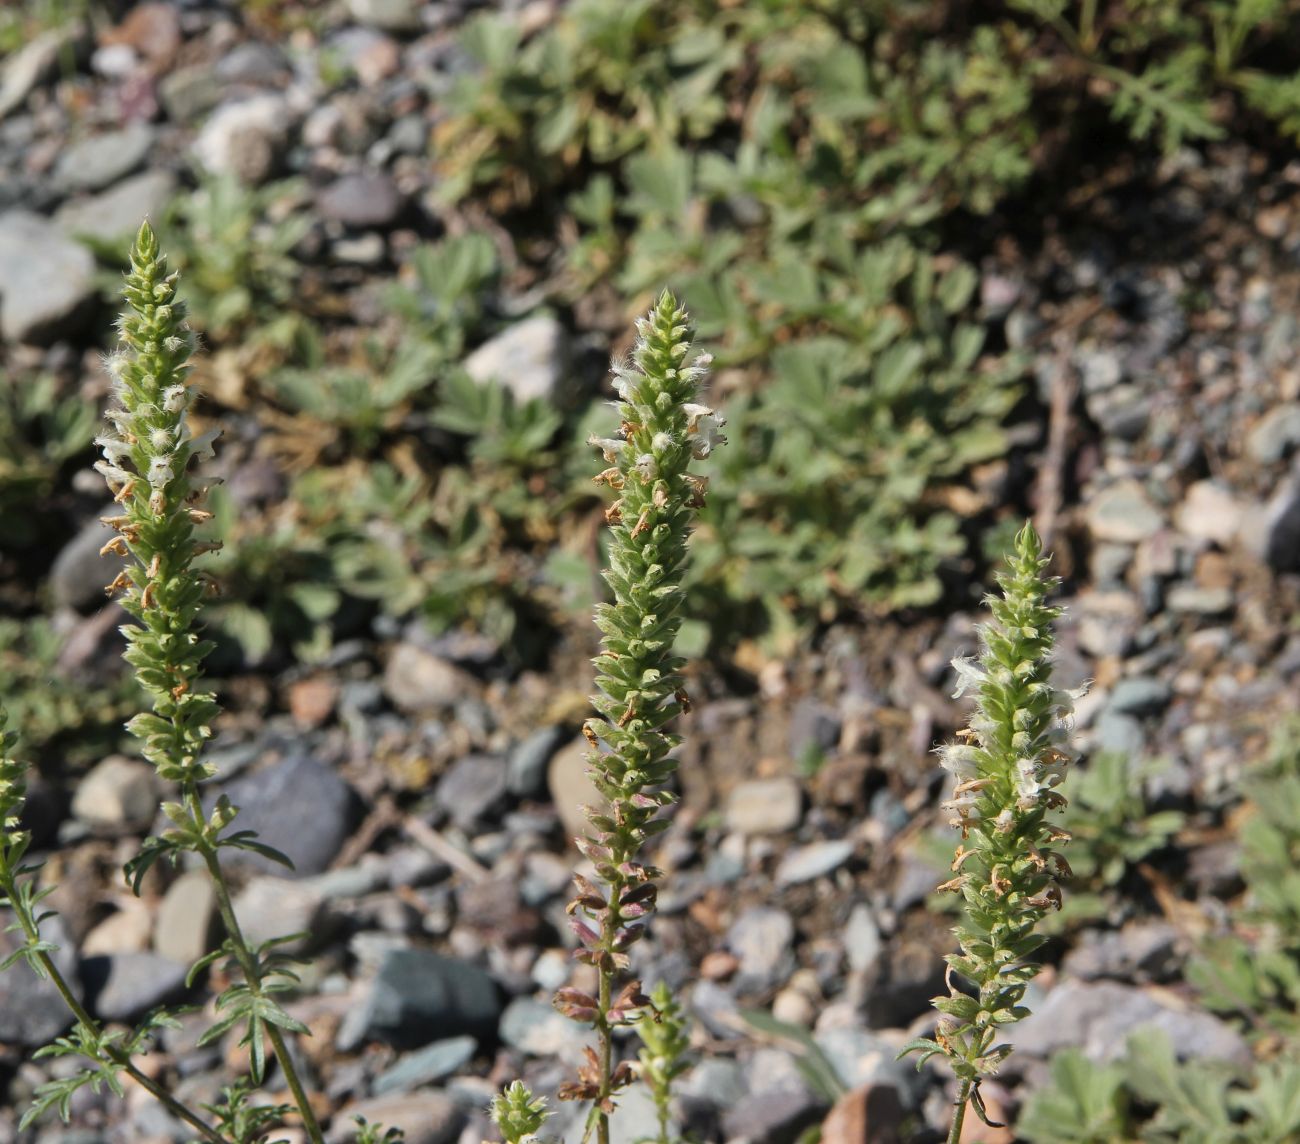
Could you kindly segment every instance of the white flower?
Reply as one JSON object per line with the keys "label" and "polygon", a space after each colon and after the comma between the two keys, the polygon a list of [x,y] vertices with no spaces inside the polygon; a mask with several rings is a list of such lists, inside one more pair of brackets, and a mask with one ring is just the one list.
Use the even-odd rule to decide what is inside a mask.
{"label": "white flower", "polygon": [[162,397],[162,404],[165,411],[172,414],[180,413],[186,408],[187,398],[187,388],[182,385],[173,385],[164,389]]}
{"label": "white flower", "polygon": [[671,434],[664,432],[658,432],[652,439],[652,449],[658,453],[663,453],[672,447],[674,442]]}
{"label": "white flower", "polygon": [[946,744],[937,749],[942,768],[961,780],[978,777],[978,748],[964,744]]}
{"label": "white flower", "polygon": [[950,661],[958,676],[957,686],[952,698],[961,698],[970,687],[977,691],[982,688],[987,679],[987,674],[983,668],[973,657],[959,656]]}
{"label": "white flower", "polygon": [[147,476],[150,486],[156,490],[164,487],[171,482],[174,476],[170,457],[155,457],[150,464]]}
{"label": "white flower", "polygon": [[652,454],[646,453],[638,456],[633,466],[644,482],[649,483],[657,477],[659,472],[659,466]]}
{"label": "white flower", "polygon": [[123,460],[130,459],[130,446],[123,440],[105,435],[94,438],[94,444],[101,449],[107,461],[114,466],[120,465]]}
{"label": "white flower", "polygon": [[150,431],[150,442],[152,446],[156,451],[161,452],[166,450],[173,444],[173,434],[170,429],[158,427]]}
{"label": "white flower", "polygon": [[214,428],[189,441],[190,452],[189,456],[202,461],[211,459],[215,456],[213,444],[223,431],[219,428]]}
{"label": "white flower", "polygon": [[601,438],[593,434],[587,440],[587,444],[596,447],[601,451],[605,461],[610,464],[616,463],[618,456],[625,447],[626,442],[617,439]]}

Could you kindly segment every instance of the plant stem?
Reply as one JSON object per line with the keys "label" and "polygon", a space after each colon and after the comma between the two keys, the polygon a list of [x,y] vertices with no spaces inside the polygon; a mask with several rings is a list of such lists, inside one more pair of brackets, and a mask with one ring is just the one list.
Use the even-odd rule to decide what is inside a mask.
{"label": "plant stem", "polygon": [[[201,845],[199,849],[213,887],[219,914],[251,993],[263,997],[263,979],[257,960],[250,949],[235,912],[229,887],[216,850],[209,845]],[[323,1135],[282,1033],[274,1024],[266,1022],[265,1031],[312,1144],[323,1144]],[[183,793],[184,803],[196,826],[202,828],[204,817],[196,783],[187,783]]]}
{"label": "plant stem", "polygon": [[[102,1057],[120,1068],[133,1080],[152,1095],[175,1117],[187,1123],[213,1144],[227,1144],[224,1137],[193,1111],[168,1093],[165,1088],[138,1068],[125,1051],[115,1046],[100,1044]],[[85,1029],[99,1033],[100,1025],[87,1011],[78,999],[48,952],[43,950],[37,953],[37,959],[75,1019]],[[29,942],[34,943],[40,941],[38,927],[28,911],[17,905],[21,900],[17,891],[16,881],[12,875],[0,878],[0,886],[11,903],[15,903],[15,912]]]}
{"label": "plant stem", "polygon": [[960,1083],[951,1126],[947,1140],[947,1144],[959,1144],[973,1081],[964,1078]]}

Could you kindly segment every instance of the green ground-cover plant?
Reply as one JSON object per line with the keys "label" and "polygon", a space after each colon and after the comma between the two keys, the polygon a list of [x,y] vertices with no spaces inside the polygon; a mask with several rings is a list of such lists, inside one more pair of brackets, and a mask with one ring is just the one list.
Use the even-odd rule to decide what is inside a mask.
{"label": "green ground-cover plant", "polygon": [[[918,1067],[932,1056],[946,1056],[960,1082],[948,1142],[960,1141],[968,1102],[987,1123],[979,1086],[1010,1054],[1010,1046],[998,1043],[999,1030],[1029,1014],[1020,1002],[1039,967],[1028,959],[1046,938],[1035,930],[1046,915],[1061,906],[1060,880],[1071,872],[1056,846],[1069,838],[1051,817],[1067,804],[1059,789],[1071,758],[1067,725],[1076,695],[1052,686],[1050,657],[1059,609],[1046,601],[1057,582],[1047,577],[1038,535],[1028,523],[1017,535],[1007,570],[996,577],[1001,594],[987,599],[993,620],[980,626],[981,654],[977,660],[960,656],[952,662],[959,675],[958,697],[969,688],[976,690],[976,706],[959,742],[942,748],[942,764],[955,778],[954,798],[944,804],[962,838],[952,865],[955,876],[943,887],[961,894],[964,910],[955,930],[961,952],[948,956],[950,993],[934,1002],[941,1015],[933,1037],[912,1040],[903,1052],[918,1054]],[[958,984],[957,977],[977,990],[973,997]]]}

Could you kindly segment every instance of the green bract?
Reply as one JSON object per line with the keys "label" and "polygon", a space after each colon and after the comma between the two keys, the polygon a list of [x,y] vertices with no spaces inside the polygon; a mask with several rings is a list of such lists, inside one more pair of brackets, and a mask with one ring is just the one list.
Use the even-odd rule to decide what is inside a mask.
{"label": "green bract", "polygon": [[1062,612],[1045,601],[1058,581],[1043,574],[1047,565],[1037,533],[1028,523],[1017,535],[1008,570],[996,577],[1003,594],[987,598],[993,621],[979,626],[983,654],[977,660],[961,657],[952,662],[960,677],[956,697],[973,687],[978,700],[961,742],[942,748],[942,764],[957,780],[953,798],[944,804],[963,837],[952,866],[956,876],[943,887],[963,894],[965,918],[955,929],[961,951],[947,958],[950,968],[977,988],[975,997],[950,984],[950,994],[933,1002],[942,1014],[933,1039],[914,1040],[904,1051],[947,1056],[962,1084],[951,1139],[957,1141],[967,1099],[972,1098],[982,1115],[977,1085],[1010,1053],[1010,1046],[997,1043],[999,1027],[1023,1018],[1029,1011],[1019,1003],[1039,967],[1025,960],[1044,940],[1034,927],[1062,901],[1056,877],[1070,875],[1067,863],[1050,845],[1069,836],[1047,818],[1066,804],[1058,789],[1070,760],[1066,726],[1077,694],[1058,691],[1051,684],[1052,625]]}

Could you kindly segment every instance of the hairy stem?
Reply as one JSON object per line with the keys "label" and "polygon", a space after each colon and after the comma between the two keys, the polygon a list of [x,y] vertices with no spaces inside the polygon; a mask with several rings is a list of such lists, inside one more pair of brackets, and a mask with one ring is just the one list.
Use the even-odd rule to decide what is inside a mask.
{"label": "hairy stem", "polygon": [[973,1082],[967,1078],[960,1082],[951,1125],[946,1144],[959,1144],[964,1124],[965,1117]]}

